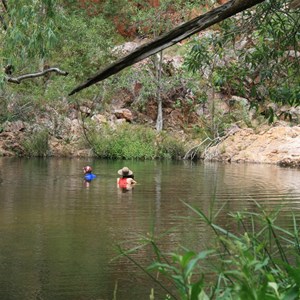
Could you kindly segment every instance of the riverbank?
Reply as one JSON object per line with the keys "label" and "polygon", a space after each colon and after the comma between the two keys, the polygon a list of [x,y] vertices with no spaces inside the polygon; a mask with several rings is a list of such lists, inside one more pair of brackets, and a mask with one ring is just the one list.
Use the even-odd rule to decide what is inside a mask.
{"label": "riverbank", "polygon": [[[229,163],[249,163],[274,164],[286,167],[300,167],[300,126],[289,126],[284,123],[279,123],[272,126],[264,126],[257,130],[250,128],[235,128],[228,133],[217,145],[206,149],[206,151],[200,154],[199,158],[208,161],[219,161]],[[96,155],[93,151],[88,143],[84,141],[84,132],[78,120],[74,120],[63,124],[65,125],[61,127],[60,135],[49,134],[47,140],[47,149],[49,156],[56,157],[95,157]],[[41,143],[35,146],[42,148],[45,141],[38,141],[38,135],[35,133],[33,125],[18,121],[11,123],[7,123],[5,128],[0,134],[0,156],[26,156],[24,146],[30,137],[28,137],[28,131],[31,131],[31,136],[36,138],[35,143]],[[189,137],[181,135],[177,132],[167,133],[182,143],[190,143]]]}

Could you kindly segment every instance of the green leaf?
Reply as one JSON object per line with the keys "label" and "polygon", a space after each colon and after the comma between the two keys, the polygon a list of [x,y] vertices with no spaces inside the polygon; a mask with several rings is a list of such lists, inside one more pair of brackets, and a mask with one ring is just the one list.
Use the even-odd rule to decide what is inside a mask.
{"label": "green leaf", "polygon": [[184,271],[184,275],[186,279],[189,275],[190,276],[199,260],[203,260],[203,259],[207,258],[208,255],[215,252],[214,250],[206,250],[208,251],[203,251],[198,254],[195,258],[190,260],[186,267]]}
{"label": "green leaf", "polygon": [[299,287],[297,286],[292,286],[294,287],[290,288],[287,292],[283,293],[283,296],[282,300],[298,300],[300,296],[299,291]]}
{"label": "green leaf", "polygon": [[203,282],[202,279],[196,282],[197,283],[192,284],[191,291],[191,296],[190,300],[198,300],[199,298],[199,296],[202,291],[202,286]]}
{"label": "green leaf", "polygon": [[192,299],[191,297],[191,300],[210,300],[208,296],[207,295],[204,290],[202,290],[199,295],[198,298]]}
{"label": "green leaf", "polygon": [[270,258],[266,257],[263,262],[259,263],[257,263],[255,267],[255,271],[257,271],[268,265],[269,261],[269,259]]}
{"label": "green leaf", "polygon": [[297,285],[298,288],[300,288],[300,267],[294,267],[290,265],[285,264],[285,266],[289,275],[292,277]]}

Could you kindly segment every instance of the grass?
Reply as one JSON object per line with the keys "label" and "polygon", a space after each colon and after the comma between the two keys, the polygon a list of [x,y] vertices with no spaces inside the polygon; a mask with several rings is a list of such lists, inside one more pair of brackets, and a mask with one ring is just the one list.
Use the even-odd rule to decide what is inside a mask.
{"label": "grass", "polygon": [[24,155],[30,157],[41,157],[48,156],[49,154],[49,144],[48,142],[49,138],[49,134],[47,129],[44,129],[37,132],[33,135],[24,141],[22,145],[24,149]]}
{"label": "grass", "polygon": [[174,138],[163,133],[157,134],[155,130],[144,126],[139,125],[137,126],[126,123],[123,124],[114,129],[110,127],[102,127],[100,131],[96,130],[90,134],[89,139],[92,148],[97,156],[101,158],[116,159],[132,159],[151,160],[159,158],[164,159],[179,159],[183,157],[184,153],[184,146],[182,142],[177,140]]}

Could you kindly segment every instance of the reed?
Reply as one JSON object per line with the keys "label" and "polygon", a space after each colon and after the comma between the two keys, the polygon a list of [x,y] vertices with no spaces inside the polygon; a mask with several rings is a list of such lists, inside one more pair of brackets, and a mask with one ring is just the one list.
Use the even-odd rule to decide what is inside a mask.
{"label": "reed", "polygon": [[[148,275],[157,285],[157,289],[163,288],[166,293],[165,299],[196,300],[205,300],[212,299],[223,300],[227,299],[242,300],[293,300],[300,299],[300,250],[298,225],[295,216],[292,217],[293,227],[291,231],[277,225],[277,220],[280,215],[281,209],[271,212],[267,211],[257,203],[257,212],[238,212],[228,214],[236,226],[231,226],[235,231],[219,226],[216,220],[220,211],[214,214],[212,209],[207,215],[201,210],[187,203],[183,203],[188,207],[202,220],[214,235],[211,246],[207,250],[199,251],[193,251],[185,248],[181,253],[162,253],[154,239],[143,239],[143,245],[129,251],[120,248],[121,254],[127,257]],[[142,266],[131,257],[131,253],[147,245],[152,245],[155,261],[147,268]],[[163,275],[159,281],[155,273]],[[153,291],[150,296],[154,299]]]}

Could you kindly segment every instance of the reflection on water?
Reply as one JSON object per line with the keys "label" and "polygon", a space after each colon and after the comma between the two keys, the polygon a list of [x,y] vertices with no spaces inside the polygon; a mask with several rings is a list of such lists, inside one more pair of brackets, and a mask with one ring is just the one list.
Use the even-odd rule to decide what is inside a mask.
{"label": "reflection on water", "polygon": [[[213,163],[197,164],[189,162],[126,162],[135,173],[138,183],[133,190],[124,192],[116,186],[117,170],[124,165],[124,161],[104,161],[100,160],[88,161],[73,159],[13,159],[1,158],[0,164],[0,299],[111,299],[117,282],[117,300],[148,299],[153,284],[127,259],[114,259],[117,255],[116,246],[121,244],[125,247],[135,247],[137,240],[153,234],[158,235],[170,229],[170,233],[160,240],[161,247],[166,251],[172,251],[183,245],[199,250],[209,242],[210,235],[198,219],[196,224],[181,217],[196,216],[183,202],[196,206],[208,213],[214,198],[216,211],[223,207],[219,220],[224,225],[228,220],[227,213],[231,211],[252,210],[257,208],[254,200],[269,209],[282,206],[283,212],[279,220],[286,227],[291,226],[291,210],[300,216],[300,190],[299,185],[300,171],[295,169],[283,169],[276,166],[260,165],[225,165]],[[82,178],[82,167],[88,163],[92,165],[97,178],[87,185]],[[151,260],[151,251],[145,247],[133,257],[146,266]],[[155,286],[156,292],[160,289]]]}

